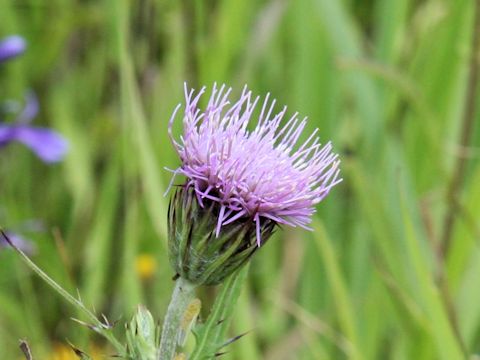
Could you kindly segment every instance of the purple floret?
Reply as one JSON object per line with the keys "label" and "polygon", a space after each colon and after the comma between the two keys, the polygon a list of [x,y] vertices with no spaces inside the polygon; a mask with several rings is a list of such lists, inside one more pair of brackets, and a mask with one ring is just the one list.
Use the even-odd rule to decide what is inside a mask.
{"label": "purple floret", "polygon": [[307,229],[317,204],[328,194],[332,187],[339,183],[339,156],[332,152],[332,144],[329,142],[321,146],[316,129],[303,144],[299,144],[299,139],[306,125],[306,119],[300,120],[297,113],[283,123],[287,107],[274,114],[275,100],[271,101],[268,94],[263,101],[259,115],[254,115],[254,111],[259,103],[260,98],[255,96],[245,87],[238,101],[232,104],[229,102],[232,89],[228,89],[223,85],[218,90],[215,85],[205,111],[198,108],[199,100],[205,92],[205,87],[196,93],[185,86],[185,95],[186,101],[183,119],[183,134],[178,142],[172,137],[172,125],[180,105],[175,110],[169,123],[169,134],[183,164],[173,173],[185,175],[188,179],[187,184],[195,189],[199,203],[206,199],[218,202],[221,206],[216,231],[218,236],[222,226],[233,222],[241,217],[250,218],[256,223],[258,245],[260,245],[260,225],[262,218],[272,220],[280,224],[303,227]]}

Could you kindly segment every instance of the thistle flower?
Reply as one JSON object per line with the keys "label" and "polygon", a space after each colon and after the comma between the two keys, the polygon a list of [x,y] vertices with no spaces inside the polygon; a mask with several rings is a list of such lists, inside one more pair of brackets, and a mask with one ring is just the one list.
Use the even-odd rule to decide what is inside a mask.
{"label": "thistle flower", "polygon": [[25,51],[26,47],[26,43],[24,39],[20,36],[16,35],[12,35],[7,37],[0,41],[0,63],[20,55]]}
{"label": "thistle flower", "polygon": [[0,117],[0,149],[5,146],[13,142],[20,142],[28,147],[42,160],[47,163],[54,163],[62,160],[68,149],[68,143],[61,135],[51,129],[40,127],[35,127],[29,124],[38,112],[38,102],[36,97],[31,93],[27,94],[26,103],[24,108],[12,123],[3,123]]}
{"label": "thistle flower", "polygon": [[340,182],[338,155],[332,152],[332,143],[321,145],[316,130],[303,142],[299,144],[300,137],[306,125],[306,118],[300,120],[297,112],[285,122],[286,107],[274,114],[275,101],[266,96],[256,115],[260,97],[256,97],[245,87],[238,100],[230,104],[231,90],[222,85],[219,89],[215,85],[205,110],[199,108],[200,99],[205,92],[205,87],[196,93],[185,86],[185,106],[183,120],[183,133],[178,143],[172,134],[172,126],[180,105],[175,110],[169,122],[169,134],[182,163],[173,173],[184,175],[188,180],[172,199],[169,214],[171,260],[179,275],[191,281],[207,284],[221,282],[225,276],[234,271],[244,263],[262,243],[266,243],[276,224],[302,227],[307,229],[315,210],[315,205],[324,199],[333,187]]}

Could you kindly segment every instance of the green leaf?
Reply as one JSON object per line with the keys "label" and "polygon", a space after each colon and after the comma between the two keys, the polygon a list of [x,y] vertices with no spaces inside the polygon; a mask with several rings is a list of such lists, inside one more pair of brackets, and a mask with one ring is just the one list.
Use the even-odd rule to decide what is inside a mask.
{"label": "green leaf", "polygon": [[141,360],[155,360],[156,356],[156,349],[157,329],[152,315],[144,306],[139,305],[136,312],[127,328],[126,335],[129,353],[132,359]]}
{"label": "green leaf", "polygon": [[192,360],[214,359],[216,352],[224,346],[228,339],[225,339],[230,319],[235,309],[237,300],[239,297],[242,286],[245,282],[248,271],[248,265],[239,271],[231,275],[224,283],[217,297],[210,314],[205,324],[201,326],[196,326],[195,333],[197,341],[196,346],[193,353],[189,359]]}

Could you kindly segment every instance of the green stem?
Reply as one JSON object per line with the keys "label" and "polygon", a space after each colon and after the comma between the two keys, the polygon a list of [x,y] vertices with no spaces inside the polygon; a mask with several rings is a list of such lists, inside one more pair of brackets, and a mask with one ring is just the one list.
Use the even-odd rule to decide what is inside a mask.
{"label": "green stem", "polygon": [[195,292],[196,286],[188,281],[180,277],[176,281],[171,301],[168,307],[166,316],[163,325],[160,345],[157,357],[158,360],[170,360],[174,359],[175,354],[178,342],[182,318],[188,306],[195,297]]}

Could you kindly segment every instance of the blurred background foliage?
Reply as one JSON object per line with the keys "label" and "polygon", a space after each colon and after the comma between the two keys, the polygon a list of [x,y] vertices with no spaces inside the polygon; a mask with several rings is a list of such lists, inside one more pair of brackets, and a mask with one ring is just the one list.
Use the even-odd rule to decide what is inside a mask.
{"label": "blurred background foliage", "polygon": [[[229,347],[224,359],[461,359],[467,354],[480,353],[480,221],[480,127],[471,132],[471,146],[457,146],[466,100],[474,17],[474,1],[421,0],[226,0],[222,1],[126,0],[0,0],[0,37],[18,33],[28,40],[28,50],[22,57],[0,66],[0,98],[21,99],[27,88],[37,92],[42,109],[34,124],[51,126],[70,141],[70,152],[62,164],[47,166],[18,144],[0,149],[0,222],[3,227],[32,239],[36,247],[33,259],[73,294],[78,292],[86,304],[122,324],[131,316],[137,303],[145,303],[160,321],[165,313],[173,283],[166,252],[166,212],[168,197],[163,196],[171,176],[163,167],[176,168],[179,163],[167,135],[167,123],[173,109],[183,98],[183,81],[196,88],[216,82],[233,86],[238,94],[245,83],[257,94],[271,93],[282,104],[309,117],[309,131],[318,126],[323,142],[331,139],[342,158],[343,181],[319,207],[312,232],[284,229],[256,255],[232,321],[231,334],[249,333]],[[99,354],[112,354],[90,331],[70,320],[77,314],[31,273],[11,250],[0,250],[0,359],[19,359],[18,338],[27,338],[38,359],[67,359],[66,341]],[[446,196],[460,159],[466,159],[467,168],[453,196]],[[442,246],[446,213],[456,215],[449,247]],[[215,288],[202,289],[205,318]],[[32,231],[31,220],[42,221],[44,231]]]}

